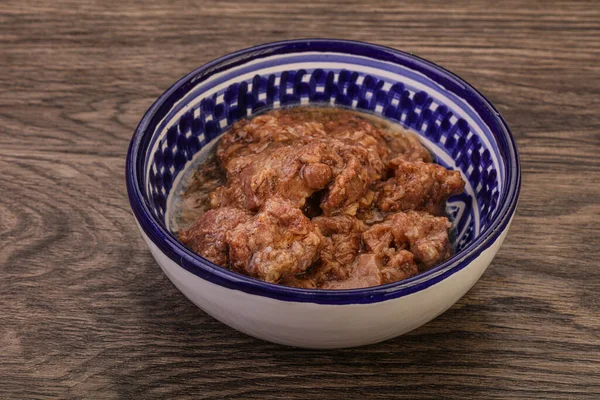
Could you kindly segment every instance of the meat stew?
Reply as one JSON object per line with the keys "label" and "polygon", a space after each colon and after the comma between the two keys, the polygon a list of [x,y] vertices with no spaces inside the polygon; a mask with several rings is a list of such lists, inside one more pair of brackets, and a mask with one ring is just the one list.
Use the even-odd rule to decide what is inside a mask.
{"label": "meat stew", "polygon": [[180,219],[184,222],[178,232],[179,240],[193,251],[221,266],[267,282],[312,289],[347,289],[368,287],[406,279],[432,267],[451,256],[452,250],[448,232],[451,225],[445,213],[446,199],[465,190],[460,172],[448,170],[433,162],[431,155],[415,135],[372,116],[340,108],[300,106],[272,111],[236,123],[222,136],[214,152],[201,164],[181,197]]}

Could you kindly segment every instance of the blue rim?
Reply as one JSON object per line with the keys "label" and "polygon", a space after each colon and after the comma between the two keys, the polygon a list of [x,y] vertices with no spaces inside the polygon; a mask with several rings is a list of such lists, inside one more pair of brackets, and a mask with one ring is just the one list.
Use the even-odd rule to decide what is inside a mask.
{"label": "blue rim", "polygon": [[[368,304],[398,298],[430,287],[464,268],[493,244],[507,227],[515,211],[520,191],[521,175],[518,153],[514,139],[505,121],[491,103],[477,90],[459,77],[439,66],[416,56],[390,48],[363,42],[325,39],[300,39],[265,44],[238,51],[209,62],[186,75],[161,95],[145,114],[135,131],[128,150],[126,166],[126,181],[129,199],[135,216],[143,231],[160,250],[178,265],[201,278],[224,287],[284,301],[307,302],[322,304]],[[505,158],[507,173],[504,181],[507,189],[500,201],[501,207],[494,217],[486,231],[464,249],[448,260],[432,269],[407,280],[369,288],[345,290],[315,290],[294,288],[268,283],[242,275],[221,267],[192,252],[182,244],[155,219],[143,200],[140,179],[142,175],[143,159],[138,157],[141,149],[145,149],[152,135],[147,130],[148,126],[158,123],[162,111],[170,109],[174,102],[195,85],[214,74],[265,55],[293,53],[305,51],[348,53],[365,56],[406,66],[423,74],[465,100],[480,116],[491,129]]]}

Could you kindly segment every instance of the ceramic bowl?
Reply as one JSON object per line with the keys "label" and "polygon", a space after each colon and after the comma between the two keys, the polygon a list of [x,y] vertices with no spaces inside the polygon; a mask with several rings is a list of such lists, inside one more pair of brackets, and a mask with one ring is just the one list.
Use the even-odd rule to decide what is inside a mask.
{"label": "ceramic bowl", "polygon": [[[447,310],[473,286],[488,267],[504,239],[515,211],[520,187],[520,169],[516,146],[507,126],[497,111],[477,90],[455,75],[428,61],[390,48],[359,42],[317,39],[276,42],[238,51],[211,62],[186,75],[163,94],[145,114],[133,136],[127,157],[126,176],[130,202],[141,233],[157,263],[178,289],[197,306],[218,320],[249,335],[280,344],[311,348],[340,348],[370,344],[395,337],[421,326]],[[442,165],[461,172],[466,184],[465,192],[448,200],[448,211],[453,218],[457,253],[445,262],[424,273],[400,282],[369,288],[337,291],[298,289],[263,282],[220,267],[190,251],[168,230],[169,203],[183,173],[202,148],[215,141],[232,123],[262,111],[289,105],[327,103],[374,113],[396,122],[417,133]]]}

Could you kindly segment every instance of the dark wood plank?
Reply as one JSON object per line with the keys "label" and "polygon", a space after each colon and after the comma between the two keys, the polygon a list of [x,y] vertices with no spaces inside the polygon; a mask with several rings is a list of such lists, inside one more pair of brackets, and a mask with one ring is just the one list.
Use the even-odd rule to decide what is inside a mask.
{"label": "dark wood plank", "polygon": [[[232,1],[228,2],[39,1],[7,0],[0,3],[0,307],[0,398],[353,398],[503,398],[594,399],[600,397],[600,161],[600,8],[595,1],[469,1],[451,2],[423,1],[409,5],[391,1],[351,2]],[[161,273],[138,235],[124,188],[124,159],[129,139],[142,114],[169,85],[191,69],[227,52],[264,42],[297,37],[335,37],[369,41],[409,51],[443,65],[473,83],[498,106],[517,138],[524,170],[521,202],[510,233],[492,266],[476,286],[447,313],[408,335],[375,346],[337,351],[310,351],[281,347],[247,337],[213,320],[187,301]]]}

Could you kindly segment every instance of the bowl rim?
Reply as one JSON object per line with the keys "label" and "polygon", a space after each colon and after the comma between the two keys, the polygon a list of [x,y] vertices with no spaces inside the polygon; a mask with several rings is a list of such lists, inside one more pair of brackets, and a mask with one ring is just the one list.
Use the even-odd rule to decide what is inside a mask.
{"label": "bowl rim", "polygon": [[[129,200],[139,227],[161,252],[181,267],[203,279],[217,285],[255,295],[286,301],[336,305],[351,304],[369,304],[402,297],[427,288],[463,269],[493,244],[508,227],[516,208],[521,186],[521,172],[518,152],[514,138],[506,123],[494,106],[476,89],[460,77],[440,66],[415,55],[388,47],[365,42],[335,39],[315,39],[309,38],[272,42],[250,47],[222,56],[199,67],[182,77],[161,95],[146,112],[135,130],[129,146],[126,162],[126,182]],[[341,290],[307,289],[295,288],[266,282],[240,274],[219,266],[191,251],[181,243],[156,220],[146,205],[142,193],[139,176],[144,162],[143,157],[137,157],[143,137],[148,139],[153,135],[146,135],[147,128],[153,118],[175,92],[184,90],[215,73],[259,57],[269,49],[271,55],[278,51],[295,52],[310,51],[314,49],[345,54],[365,54],[371,58],[388,61],[416,70],[436,82],[468,103],[490,127],[495,135],[504,142],[498,144],[505,147],[508,156],[505,162],[507,169],[505,176],[506,191],[499,201],[499,210],[493,217],[488,228],[465,248],[446,261],[429,270],[408,279],[393,283],[365,288]]]}

